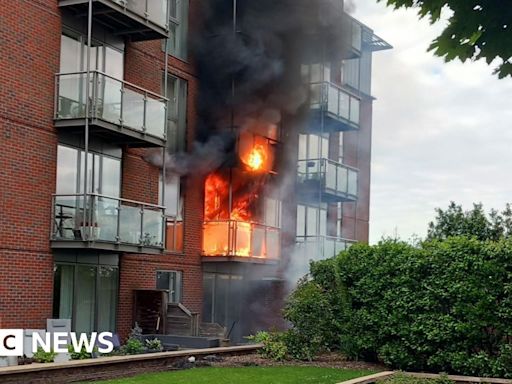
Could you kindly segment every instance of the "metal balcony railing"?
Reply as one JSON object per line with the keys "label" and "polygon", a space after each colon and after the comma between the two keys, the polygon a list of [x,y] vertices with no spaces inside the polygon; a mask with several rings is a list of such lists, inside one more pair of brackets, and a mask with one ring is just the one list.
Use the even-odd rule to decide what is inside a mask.
{"label": "metal balcony railing", "polygon": [[84,205],[84,194],[70,194],[68,195],[53,195],[52,230],[52,241],[57,242],[83,242],[106,243],[138,247],[164,249],[165,228],[164,207],[130,200],[96,194],[86,194]]}
{"label": "metal balcony railing", "polygon": [[254,223],[231,220],[216,220],[203,223],[203,256],[216,256],[250,258],[254,258],[268,260],[274,260],[279,259],[280,253],[280,232],[279,228],[262,225]]}
{"label": "metal balcony railing", "polygon": [[319,194],[331,196],[329,200],[338,201],[353,201],[357,200],[358,184],[358,170],[356,169],[329,159],[323,158],[319,159],[298,160],[298,183],[307,189],[317,190]]}
{"label": "metal balcony railing", "polygon": [[339,127],[338,131],[359,129],[360,119],[360,98],[350,93],[341,87],[333,83],[325,81],[325,82],[310,83],[311,99],[311,109],[318,112],[325,113],[327,118],[335,119],[342,123]]}
{"label": "metal balcony railing", "polygon": [[296,251],[303,259],[310,260],[321,260],[337,256],[341,252],[349,248],[353,244],[357,242],[355,241],[336,237],[316,235],[318,236],[298,236],[296,239]]}
{"label": "metal balcony railing", "polygon": [[[121,127],[125,127],[138,132],[153,136],[159,139],[165,139],[166,114],[167,102],[166,98],[125,81],[120,80],[99,71],[91,71],[89,88],[89,118],[98,119]],[[56,85],[55,120],[61,120],[86,118],[86,97],[87,75],[85,71],[71,73],[56,74]]]}

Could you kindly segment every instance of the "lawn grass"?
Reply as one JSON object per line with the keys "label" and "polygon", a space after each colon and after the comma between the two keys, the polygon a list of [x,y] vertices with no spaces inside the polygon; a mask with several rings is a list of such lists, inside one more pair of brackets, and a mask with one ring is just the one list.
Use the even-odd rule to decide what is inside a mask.
{"label": "lawn grass", "polygon": [[247,367],[231,368],[219,367],[197,368],[187,370],[146,374],[129,378],[120,379],[98,382],[95,384],[170,384],[208,384],[212,383],[217,384],[301,384],[305,383],[316,384],[332,384],[358,377],[372,374],[373,372],[365,370],[355,370],[313,367],[280,366],[278,367]]}

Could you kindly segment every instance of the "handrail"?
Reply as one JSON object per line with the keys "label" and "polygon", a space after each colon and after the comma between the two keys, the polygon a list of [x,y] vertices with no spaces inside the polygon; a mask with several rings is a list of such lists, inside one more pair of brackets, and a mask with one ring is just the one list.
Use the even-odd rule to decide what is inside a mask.
{"label": "handrail", "polygon": [[235,224],[241,223],[258,226],[263,227],[267,229],[274,229],[279,231],[282,229],[281,228],[268,225],[259,223],[254,221],[246,221],[231,219],[218,219],[214,220],[204,220],[203,225],[207,224],[208,223],[232,223],[230,222],[237,223]]}
{"label": "handrail", "polygon": [[[326,162],[338,167],[342,167],[356,172],[359,173],[359,169],[352,166],[347,165],[343,163],[337,162],[334,160],[326,158],[314,158],[312,159],[301,159],[297,161],[300,162],[312,162],[317,161],[322,162]],[[298,171],[301,173],[305,173],[306,172],[302,172]]]}
{"label": "handrail", "polygon": [[331,240],[349,243],[354,244],[358,242],[355,240],[348,239],[334,236],[322,235],[305,235],[303,236],[298,236],[295,238],[300,239],[307,239],[311,238],[315,239],[318,238],[326,240]]}
{"label": "handrail", "polygon": [[[148,207],[160,209],[165,209],[165,207],[159,205],[131,200],[123,198],[115,197],[101,194],[93,193],[87,193],[86,195],[89,196],[100,197],[108,199],[115,200],[123,202],[127,202],[127,203],[140,205],[146,207]],[[83,192],[79,194],[52,194],[52,197],[82,197],[84,196]]]}
{"label": "handrail", "polygon": [[340,85],[330,81],[326,80],[323,81],[313,82],[308,83],[310,84],[308,85],[322,85],[327,84],[325,85],[331,86],[339,91],[344,93],[361,101],[362,100],[362,96],[348,89],[344,86],[340,86]]}
{"label": "handrail", "polygon": [[[88,73],[94,74],[95,73],[106,77],[134,88],[144,93],[149,94],[163,101],[169,101],[169,99],[164,96],[160,95],[156,93],[143,88],[125,80],[119,79],[103,72],[98,70],[92,70]],[[78,71],[76,72],[60,72],[55,74],[56,78],[63,76],[72,75],[83,75],[87,74],[87,71]]]}

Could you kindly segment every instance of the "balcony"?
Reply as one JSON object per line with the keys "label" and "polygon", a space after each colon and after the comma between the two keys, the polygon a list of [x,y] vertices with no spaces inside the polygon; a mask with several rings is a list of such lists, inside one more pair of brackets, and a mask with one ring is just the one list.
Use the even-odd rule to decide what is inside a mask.
{"label": "balcony", "polygon": [[[167,98],[143,89],[125,81],[119,80],[98,71],[92,71],[89,75],[89,116],[90,132],[103,137],[109,141],[134,147],[166,146],[166,118]],[[86,72],[56,74],[55,126],[59,128],[78,132],[83,131],[86,118],[86,94],[87,76]]]}
{"label": "balcony", "polygon": [[[132,41],[139,41],[161,39],[167,38],[169,33],[169,27],[168,23],[170,10],[168,0],[92,0],[92,7],[93,21],[97,22],[106,28],[111,30],[113,34],[127,38]],[[78,17],[87,19],[88,13],[88,0],[59,0],[59,6],[70,11]]]}
{"label": "balcony", "polygon": [[338,255],[341,252],[349,248],[355,241],[336,237],[324,236],[298,236],[296,239],[296,252],[295,254],[303,260],[312,260],[316,261],[334,257]]}
{"label": "balcony", "polygon": [[310,83],[310,96],[311,110],[310,121],[306,128],[308,132],[314,133],[317,132],[337,132],[358,130],[360,125],[360,98],[350,93],[341,87],[331,82]]}
{"label": "balcony", "polygon": [[316,202],[320,201],[329,203],[344,202],[352,202],[357,200],[358,184],[358,170],[353,168],[324,158],[320,159],[298,160],[298,175],[297,179],[298,185],[298,189],[297,196],[307,202]]}
{"label": "balcony", "polygon": [[278,228],[247,222],[232,220],[217,220],[203,223],[203,261],[235,261],[261,263],[278,260],[280,255],[280,231]]}
{"label": "balcony", "polygon": [[51,244],[52,248],[82,248],[121,252],[159,254],[164,250],[164,208],[160,206],[95,194],[87,194],[84,201],[84,195],[80,194],[70,195],[53,195],[52,227]]}

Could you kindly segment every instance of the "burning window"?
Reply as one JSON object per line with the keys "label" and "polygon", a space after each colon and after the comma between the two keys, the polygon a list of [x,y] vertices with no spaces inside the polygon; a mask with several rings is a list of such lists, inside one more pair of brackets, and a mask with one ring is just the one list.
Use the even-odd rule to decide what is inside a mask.
{"label": "burning window", "polygon": [[268,186],[272,176],[274,163],[277,129],[269,129],[266,137],[247,130],[240,133],[238,143],[238,155],[241,167],[219,170],[208,175],[205,181],[205,192],[203,246],[203,255],[208,256],[247,257],[266,259],[278,259],[280,250],[279,234],[281,205],[279,200],[268,196]]}

